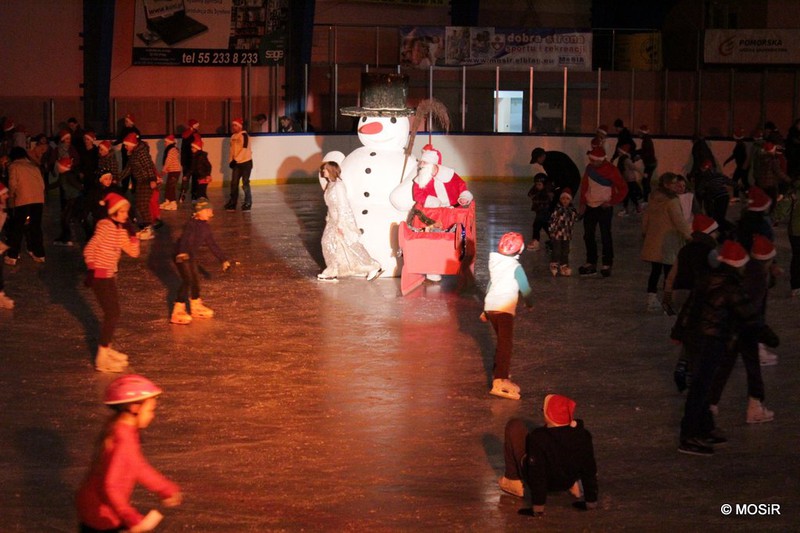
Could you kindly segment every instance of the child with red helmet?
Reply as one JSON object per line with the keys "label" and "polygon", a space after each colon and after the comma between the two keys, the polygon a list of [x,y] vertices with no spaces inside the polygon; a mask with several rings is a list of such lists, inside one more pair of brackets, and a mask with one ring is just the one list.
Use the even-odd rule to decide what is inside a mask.
{"label": "child with red helmet", "polygon": [[164,391],[142,375],[130,374],[118,378],[108,385],[104,397],[104,403],[114,411],[99,441],[99,447],[87,477],[78,491],[76,500],[81,532],[112,531],[127,531],[134,533],[154,530],[163,517],[159,511],[151,510],[145,517],[131,505],[130,498],[136,484],[140,483],[161,498],[163,504],[168,507],[180,505],[182,497],[179,487],[151,466],[144,457],[140,447],[139,430],[147,428],[154,418],[157,398]]}
{"label": "child with red helmet", "polygon": [[497,336],[492,388],[490,394],[501,397],[520,400],[520,387],[509,379],[510,364],[513,342],[513,326],[519,292],[521,292],[527,307],[531,307],[531,289],[526,275],[518,260],[519,255],[525,247],[523,235],[516,232],[508,232],[501,237],[498,246],[498,252],[491,252],[489,260],[489,269],[490,279],[485,298],[484,311],[481,316],[481,320],[490,322]]}

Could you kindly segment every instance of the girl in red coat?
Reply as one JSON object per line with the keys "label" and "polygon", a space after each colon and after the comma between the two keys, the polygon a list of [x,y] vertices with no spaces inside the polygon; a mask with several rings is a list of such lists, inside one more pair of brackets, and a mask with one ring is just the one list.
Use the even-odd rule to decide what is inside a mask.
{"label": "girl in red coat", "polygon": [[147,428],[154,418],[157,398],[163,390],[142,375],[130,374],[113,380],[105,391],[104,403],[114,411],[103,433],[89,473],[79,489],[77,496],[77,506],[81,533],[92,533],[102,531],[128,531],[132,533],[151,531],[156,527],[163,517],[159,511],[153,510],[143,517],[131,504],[130,498],[136,484],[140,483],[161,498],[163,504],[168,507],[180,505],[182,498],[179,487],[151,466],[142,454],[139,438],[139,430]]}

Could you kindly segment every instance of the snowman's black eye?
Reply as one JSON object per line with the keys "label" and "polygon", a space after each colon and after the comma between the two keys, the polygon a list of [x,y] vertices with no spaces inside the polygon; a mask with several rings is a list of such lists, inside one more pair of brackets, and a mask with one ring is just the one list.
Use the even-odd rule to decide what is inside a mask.
{"label": "snowman's black eye", "polygon": [[367,120],[367,117],[365,116],[363,117],[362,117],[361,121],[364,122],[368,121]]}
{"label": "snowman's black eye", "polygon": [[397,121],[396,117],[392,117],[391,120],[390,120],[392,124],[395,124]]}

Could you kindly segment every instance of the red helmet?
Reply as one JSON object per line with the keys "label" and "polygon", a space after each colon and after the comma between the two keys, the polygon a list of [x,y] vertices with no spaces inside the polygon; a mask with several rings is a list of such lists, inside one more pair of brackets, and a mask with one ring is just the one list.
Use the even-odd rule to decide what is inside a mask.
{"label": "red helmet", "polygon": [[116,405],[137,402],[160,395],[163,391],[151,381],[143,376],[136,374],[129,374],[118,378],[111,382],[106,389],[103,402],[107,405]]}
{"label": "red helmet", "polygon": [[511,256],[519,254],[524,249],[524,238],[520,233],[514,232],[508,232],[502,236],[498,244],[498,250],[500,254]]}

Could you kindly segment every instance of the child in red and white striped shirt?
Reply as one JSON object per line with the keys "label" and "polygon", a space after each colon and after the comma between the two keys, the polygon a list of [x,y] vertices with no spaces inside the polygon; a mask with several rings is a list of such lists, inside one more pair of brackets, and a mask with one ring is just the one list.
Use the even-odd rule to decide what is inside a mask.
{"label": "child in red and white striped shirt", "polygon": [[86,284],[91,287],[104,313],[98,344],[98,349],[95,361],[95,368],[102,372],[122,372],[127,365],[127,355],[112,349],[111,345],[114,331],[120,316],[119,298],[115,279],[118,268],[118,264],[122,251],[133,257],[138,257],[140,253],[140,244],[136,234],[136,228],[129,219],[130,202],[118,194],[110,193],[103,199],[108,211],[108,218],[100,220],[97,224],[94,234],[84,249],[84,257],[88,269]]}

